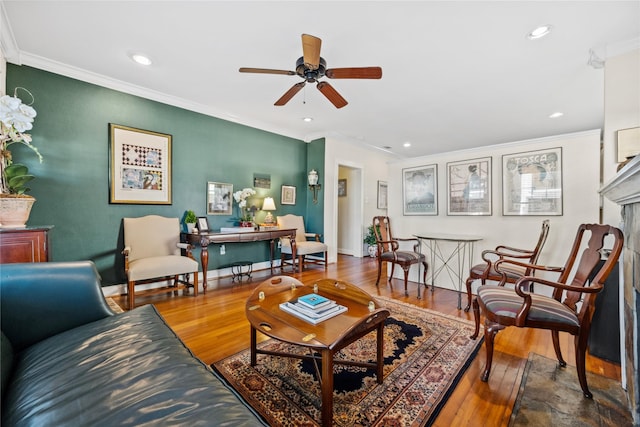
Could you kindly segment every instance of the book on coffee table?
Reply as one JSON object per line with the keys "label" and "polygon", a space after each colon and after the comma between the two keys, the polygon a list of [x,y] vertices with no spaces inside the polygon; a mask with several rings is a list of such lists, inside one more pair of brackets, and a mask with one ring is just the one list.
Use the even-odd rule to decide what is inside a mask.
{"label": "book on coffee table", "polygon": [[288,302],[280,303],[280,309],[301,319],[313,324],[317,324],[323,321],[336,316],[347,311],[347,307],[335,303],[335,301],[330,301],[333,303],[318,310],[311,309],[301,304],[299,299]]}

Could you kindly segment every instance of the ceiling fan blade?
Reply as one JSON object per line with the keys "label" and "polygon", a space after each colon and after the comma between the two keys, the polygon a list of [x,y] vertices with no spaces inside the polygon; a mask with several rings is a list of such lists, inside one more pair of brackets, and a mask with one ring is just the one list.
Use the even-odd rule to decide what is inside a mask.
{"label": "ceiling fan blade", "polygon": [[305,81],[302,82],[298,83],[293,86],[279,99],[273,104],[276,106],[283,106],[304,87],[306,83]]}
{"label": "ceiling fan blade", "polygon": [[297,74],[293,71],[283,70],[268,69],[258,68],[253,68],[243,67],[239,69],[239,72],[250,73],[274,74],[293,75]]}
{"label": "ceiling fan blade", "polygon": [[348,103],[331,85],[325,82],[318,82],[317,87],[320,92],[338,109],[343,107],[347,105]]}
{"label": "ceiling fan blade", "polygon": [[327,69],[325,74],[328,78],[337,79],[380,79],[382,76],[382,71],[381,67],[358,67],[354,68],[339,68]]}
{"label": "ceiling fan blade", "polygon": [[311,35],[306,34],[302,34],[302,39],[303,53],[304,63],[309,69],[313,70],[317,70],[319,67],[320,59],[321,39]]}

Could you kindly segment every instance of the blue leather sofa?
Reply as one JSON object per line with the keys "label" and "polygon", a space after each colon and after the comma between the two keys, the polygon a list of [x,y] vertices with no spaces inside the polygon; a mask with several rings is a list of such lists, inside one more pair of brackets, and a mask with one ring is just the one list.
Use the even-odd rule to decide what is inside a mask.
{"label": "blue leather sofa", "polygon": [[219,377],[190,352],[150,304],[121,314],[112,313],[101,292],[99,273],[91,262],[0,265],[0,287],[2,391],[1,426],[105,426],[128,425],[248,426],[265,425],[256,413]]}

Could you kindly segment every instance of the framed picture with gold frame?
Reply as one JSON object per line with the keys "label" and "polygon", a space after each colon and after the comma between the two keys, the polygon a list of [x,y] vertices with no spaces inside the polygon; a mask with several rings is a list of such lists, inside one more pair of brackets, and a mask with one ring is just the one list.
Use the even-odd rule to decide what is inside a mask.
{"label": "framed picture with gold frame", "polygon": [[172,152],[172,135],[165,134],[109,123],[109,203],[116,204],[172,204],[171,182],[172,178],[171,158]]}

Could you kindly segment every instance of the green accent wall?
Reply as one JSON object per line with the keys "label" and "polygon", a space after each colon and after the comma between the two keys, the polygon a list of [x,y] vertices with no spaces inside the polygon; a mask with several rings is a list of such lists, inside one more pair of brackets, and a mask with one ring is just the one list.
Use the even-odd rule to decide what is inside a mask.
{"label": "green accent wall", "polygon": [[[276,202],[276,216],[290,213],[302,215],[322,232],[322,204],[312,205],[307,185],[308,162],[323,175],[324,166],[315,161],[324,159],[324,139],[312,144],[135,96],[30,67],[7,64],[7,93],[12,94],[15,87],[23,87],[33,93],[37,115],[32,132],[33,142],[45,159],[41,165],[34,154],[20,146],[12,150],[14,161],[26,164],[37,178],[31,184],[31,194],[37,199],[27,225],[54,225],[51,235],[52,261],[94,260],[100,271],[105,285],[125,282],[122,266],[122,218],[154,214],[182,218],[186,209],[194,210],[197,216],[206,215],[206,189],[208,181],[232,183],[234,191],[253,186],[254,174],[271,175],[271,189],[256,188],[258,207],[265,196],[272,196]],[[109,123],[113,123],[172,135],[172,205],[109,204]],[[245,244],[229,244],[223,257],[217,245],[210,249],[209,271],[239,260],[264,261],[269,259],[268,243],[257,242]],[[282,184],[297,186],[298,192],[296,205],[283,205],[279,202]],[[212,229],[233,225],[238,212],[235,202],[232,216],[207,216]],[[258,212],[258,221],[265,213]]]}
{"label": "green accent wall", "polygon": [[324,191],[326,191],[327,180],[325,180],[325,140],[324,139],[315,140],[309,143],[306,156],[306,160],[308,167],[307,174],[311,169],[315,169],[319,175],[319,182],[322,186],[318,193],[317,200],[317,204],[313,204],[313,194],[308,188],[308,181],[305,176],[306,205],[305,230],[315,233],[323,234],[324,226]]}

